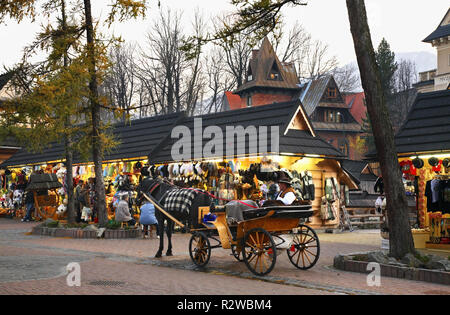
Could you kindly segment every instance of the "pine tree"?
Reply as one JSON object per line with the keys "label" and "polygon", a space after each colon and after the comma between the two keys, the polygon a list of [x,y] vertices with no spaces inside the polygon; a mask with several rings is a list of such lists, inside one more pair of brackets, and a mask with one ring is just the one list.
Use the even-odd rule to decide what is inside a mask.
{"label": "pine tree", "polygon": [[[89,0],[84,0],[83,10],[72,10],[72,12],[80,14],[78,18],[80,22],[76,25],[67,25],[66,14],[66,7],[69,2],[72,8],[79,6],[79,1],[46,1],[38,7],[38,0],[0,2],[0,24],[8,17],[19,21],[28,16],[34,20],[38,15],[49,17],[56,12],[61,12],[57,29],[49,25],[38,35],[36,42],[29,46],[27,53],[31,54],[38,48],[50,52],[45,64],[33,65],[24,63],[14,71],[16,87],[22,88],[20,96],[4,104],[4,109],[9,115],[1,122],[3,126],[2,134],[11,134],[33,151],[40,150],[53,141],[61,141],[61,137],[65,139],[67,158],[71,159],[71,147],[75,147],[84,157],[88,156],[88,149],[90,149],[95,167],[96,183],[96,194],[95,203],[99,216],[99,225],[104,226],[107,222],[107,213],[105,191],[102,174],[103,153],[117,144],[107,131],[109,126],[100,120],[100,109],[117,110],[108,106],[106,98],[100,96],[98,89],[109,67],[107,56],[107,43],[112,43],[116,39],[105,40],[95,29]],[[112,4],[107,20],[102,25],[110,26],[113,22],[145,15],[146,1],[129,1],[115,0]],[[84,34],[86,41],[85,45],[80,42]],[[69,59],[69,48],[73,57]],[[73,128],[67,128],[70,124]]]}
{"label": "pine tree", "polygon": [[378,65],[380,73],[380,77],[382,88],[386,98],[390,98],[394,92],[395,87],[395,83],[394,76],[398,68],[398,64],[395,60],[395,53],[391,51],[390,46],[386,39],[384,37],[379,45],[377,50],[375,53],[376,61]]}

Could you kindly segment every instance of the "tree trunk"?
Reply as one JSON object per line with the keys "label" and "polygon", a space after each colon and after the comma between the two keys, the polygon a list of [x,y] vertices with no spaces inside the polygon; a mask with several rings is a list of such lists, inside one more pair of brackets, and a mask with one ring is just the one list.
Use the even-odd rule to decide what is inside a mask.
{"label": "tree trunk", "polygon": [[94,206],[97,210],[98,222],[100,226],[105,226],[108,220],[106,204],[106,198],[103,178],[102,167],[103,158],[102,153],[102,142],[100,137],[101,127],[100,106],[98,102],[98,87],[96,67],[96,62],[94,36],[94,32],[91,9],[91,0],[84,0],[85,17],[89,66],[90,81],[89,84],[92,122],[92,152],[95,176],[95,201]]}
{"label": "tree trunk", "polygon": [[372,125],[375,142],[385,188],[389,225],[390,247],[390,255],[398,259],[403,257],[408,253],[414,253],[415,249],[409,222],[409,214],[405,190],[401,179],[402,177],[399,167],[398,159],[395,147],[393,130],[382,89],[379,70],[377,65],[368,24],[364,0],[346,0],[351,30],[364,91],[369,115]]}
{"label": "tree trunk", "polygon": [[[76,217],[74,201],[73,173],[73,154],[71,136],[66,132],[65,139],[65,145],[66,167],[66,180],[67,198],[68,202],[67,207],[67,213],[68,223],[72,224],[75,223]],[[61,0],[62,27],[64,39],[64,43],[67,45],[67,19],[65,5],[65,0]],[[64,52],[64,68],[67,68],[69,64],[68,55],[68,50],[67,46],[66,46]],[[66,130],[68,133],[71,126],[70,125],[70,117],[67,117],[65,122]]]}

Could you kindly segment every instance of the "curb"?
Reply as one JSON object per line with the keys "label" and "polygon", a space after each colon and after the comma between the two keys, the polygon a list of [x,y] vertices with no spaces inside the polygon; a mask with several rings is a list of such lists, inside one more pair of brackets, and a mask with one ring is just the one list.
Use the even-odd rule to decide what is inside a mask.
{"label": "curb", "polygon": [[[450,285],[450,272],[417,268],[393,266],[394,265],[379,264],[380,266],[381,276],[408,280],[428,282],[436,284]],[[369,274],[371,270],[367,271],[367,265],[371,262],[366,262],[350,260],[347,256],[340,255],[335,257],[333,264],[334,268],[345,271]]]}
{"label": "curb", "polygon": [[[97,231],[74,229],[55,228],[41,227],[37,226],[32,228],[32,234],[35,235],[57,237],[64,237],[80,239],[95,239],[100,238],[97,236],[98,232]],[[136,229],[124,230],[121,229],[117,230],[105,230],[102,238],[107,239],[123,239],[138,238],[140,235],[140,229]]]}

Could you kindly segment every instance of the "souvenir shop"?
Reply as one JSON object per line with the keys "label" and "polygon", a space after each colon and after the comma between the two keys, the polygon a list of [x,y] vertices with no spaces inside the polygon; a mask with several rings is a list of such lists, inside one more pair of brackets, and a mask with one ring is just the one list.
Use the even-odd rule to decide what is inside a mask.
{"label": "souvenir shop", "polygon": [[269,156],[265,155],[260,157],[207,160],[200,162],[187,162],[181,163],[171,162],[149,166],[149,173],[153,176],[159,176],[165,178],[174,184],[181,187],[194,187],[208,191],[217,205],[222,205],[231,200],[250,200],[259,201],[275,199],[279,191],[277,180],[281,172],[286,173],[291,180],[292,187],[295,191],[298,199],[305,203],[311,204],[316,213],[309,222],[312,226],[336,228],[340,222],[340,207],[348,202],[349,190],[358,188],[350,177],[341,167],[338,161],[330,158],[287,155]]}
{"label": "souvenir shop", "polygon": [[404,183],[407,194],[412,194],[416,196],[416,206],[420,230],[413,230],[416,247],[423,248],[450,250],[450,123],[450,90],[445,90],[419,94],[411,109],[407,120],[396,136],[395,141]]}
{"label": "souvenir shop", "polygon": [[[345,202],[349,189],[355,189],[356,185],[340,166],[339,162],[333,159],[317,157],[297,156],[261,156],[263,157],[207,160],[200,162],[165,163],[149,165],[146,159],[115,160],[106,162],[102,165],[110,219],[114,214],[114,204],[122,194],[127,193],[133,198],[136,194],[135,188],[145,176],[157,176],[167,179],[175,185],[182,187],[200,188],[209,192],[217,205],[222,205],[231,200],[253,200],[257,201],[274,199],[279,190],[277,183],[280,172],[285,172],[290,178],[298,199],[311,204],[316,212],[310,223],[314,226],[336,227],[339,223],[340,217],[340,208]],[[7,188],[5,192],[23,191],[21,184],[26,182],[32,172],[49,173],[55,173],[60,181],[64,185],[66,170],[62,162],[48,162],[41,165],[18,167],[9,167],[3,177]],[[88,188],[90,192],[89,198],[93,198],[95,178],[93,164],[80,164],[73,167],[74,187],[82,181]],[[63,218],[67,201],[65,188],[63,187],[55,192],[48,192],[52,194],[57,193],[64,206],[58,207],[58,215]],[[134,213],[138,219],[139,211],[137,207],[133,207]]]}
{"label": "souvenir shop", "polygon": [[415,157],[403,158],[399,159],[403,175],[403,180],[407,193],[416,195],[417,200],[417,208],[421,231],[426,235],[425,244],[426,248],[446,249],[450,250],[450,154],[436,154],[432,155],[420,155]]}
{"label": "souvenir shop", "polygon": [[[304,202],[310,202],[315,213],[309,223],[314,227],[336,228],[340,225],[341,207],[347,200],[349,190],[358,189],[357,185],[341,166],[339,159],[343,157],[342,153],[320,138],[316,136],[300,103],[297,101],[247,108],[231,112],[223,112],[196,117],[187,117],[182,114],[173,114],[133,120],[131,124],[118,123],[112,130],[121,143],[113,152],[106,154],[103,166],[103,173],[110,215],[113,215],[113,207],[120,194],[127,193],[133,196],[135,188],[144,176],[161,176],[182,187],[196,187],[206,190],[213,196],[216,203],[221,204],[233,199],[243,199],[262,200],[274,198],[278,188],[277,180],[281,170],[288,175],[298,198]],[[173,160],[171,152],[175,140],[171,138],[172,129],[176,126],[184,125],[195,135],[195,121],[201,118],[203,131],[210,126],[220,127],[224,131],[227,127],[246,126],[276,126],[280,128],[279,153],[273,154],[265,148],[249,155],[223,156],[213,156],[208,159],[180,161]],[[20,169],[16,165],[38,167],[46,172],[58,173],[62,184],[65,174],[61,158],[65,152],[62,144],[56,144],[41,154],[30,154],[23,149],[1,165],[11,170]],[[73,171],[75,185],[81,181],[93,188],[95,179],[92,163],[83,163],[75,159]],[[245,146],[249,147],[251,143],[246,141]],[[133,206],[136,215],[139,210]]]}

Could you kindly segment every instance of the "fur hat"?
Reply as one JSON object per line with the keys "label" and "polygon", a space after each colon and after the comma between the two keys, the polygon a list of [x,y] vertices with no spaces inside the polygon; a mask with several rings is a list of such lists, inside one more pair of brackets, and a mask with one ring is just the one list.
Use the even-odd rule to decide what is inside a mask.
{"label": "fur hat", "polygon": [[290,185],[291,185],[291,180],[288,175],[284,172],[281,172],[279,177],[278,179],[278,183],[284,183]]}
{"label": "fur hat", "polygon": [[412,162],[415,168],[420,169],[424,166],[424,162],[423,160],[419,158],[414,158]]}
{"label": "fur hat", "polygon": [[428,161],[429,165],[433,167],[437,167],[439,163],[439,161],[436,157],[432,157],[428,159]]}

